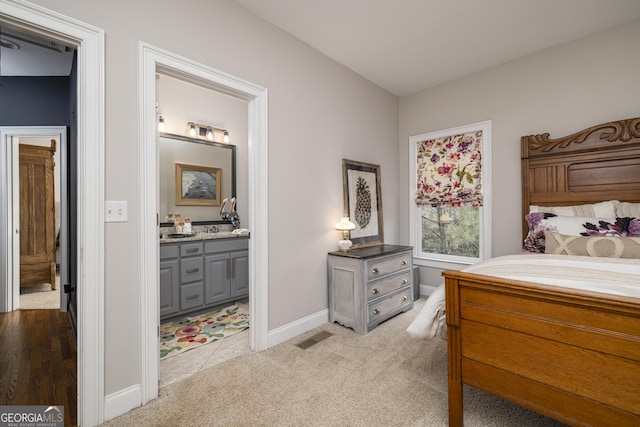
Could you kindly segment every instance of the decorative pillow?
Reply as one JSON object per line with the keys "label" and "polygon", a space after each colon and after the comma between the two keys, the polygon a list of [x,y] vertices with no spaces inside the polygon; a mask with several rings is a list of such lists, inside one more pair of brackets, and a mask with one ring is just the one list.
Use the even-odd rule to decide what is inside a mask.
{"label": "decorative pillow", "polygon": [[615,218],[570,217],[557,215],[552,213],[535,212],[524,216],[529,225],[529,232],[524,241],[524,249],[529,252],[544,253],[545,249],[545,230],[561,234],[573,236],[579,236],[583,233],[588,233],[598,227],[603,221],[607,223],[615,223]]}
{"label": "decorative pillow", "polygon": [[636,203],[620,202],[616,209],[616,217],[633,217],[640,218],[640,203]]}
{"label": "decorative pillow", "polygon": [[624,217],[626,218],[615,218],[615,222],[609,222],[605,220],[600,220],[597,225],[592,223],[588,223],[584,224],[586,231],[579,234],[583,236],[597,236],[620,237],[640,237],[640,219],[636,218]]}
{"label": "decorative pillow", "polygon": [[545,230],[545,253],[550,254],[561,254],[600,257],[640,259],[640,237],[631,237],[569,236],[556,233]]}
{"label": "decorative pillow", "polygon": [[[588,204],[572,206],[542,206],[530,205],[530,213],[536,212],[551,213],[562,216],[577,217],[604,218],[612,218],[616,217],[616,208],[620,202],[616,200],[611,201],[607,201],[594,204]],[[626,215],[617,215],[620,216],[628,216]]]}

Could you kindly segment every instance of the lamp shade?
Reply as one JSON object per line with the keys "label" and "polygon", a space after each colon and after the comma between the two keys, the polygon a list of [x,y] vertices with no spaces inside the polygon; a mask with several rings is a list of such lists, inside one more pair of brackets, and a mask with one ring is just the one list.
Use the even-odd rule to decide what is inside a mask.
{"label": "lamp shade", "polygon": [[343,231],[349,231],[355,229],[355,224],[350,221],[348,217],[342,217],[342,218],[335,226],[336,230]]}

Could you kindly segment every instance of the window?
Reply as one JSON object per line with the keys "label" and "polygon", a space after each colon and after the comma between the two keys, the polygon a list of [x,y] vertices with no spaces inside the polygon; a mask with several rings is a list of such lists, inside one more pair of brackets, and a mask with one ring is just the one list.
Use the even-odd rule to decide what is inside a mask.
{"label": "window", "polygon": [[487,121],[469,125],[427,133],[410,137],[410,233],[414,251],[414,262],[419,265],[441,268],[460,268],[460,264],[467,265],[491,257],[490,166],[491,121]]}

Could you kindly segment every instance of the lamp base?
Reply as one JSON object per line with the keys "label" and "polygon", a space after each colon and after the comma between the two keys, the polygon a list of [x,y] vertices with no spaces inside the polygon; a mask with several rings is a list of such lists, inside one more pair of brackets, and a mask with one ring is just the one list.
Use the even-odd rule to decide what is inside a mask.
{"label": "lamp base", "polygon": [[349,240],[339,240],[338,242],[339,250],[344,252],[349,251],[352,245],[352,242]]}

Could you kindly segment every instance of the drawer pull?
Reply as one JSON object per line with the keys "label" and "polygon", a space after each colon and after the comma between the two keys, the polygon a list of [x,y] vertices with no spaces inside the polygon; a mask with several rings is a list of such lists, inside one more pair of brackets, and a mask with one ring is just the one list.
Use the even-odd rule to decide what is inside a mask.
{"label": "drawer pull", "polygon": [[371,292],[373,293],[371,294],[378,294],[380,292],[379,289],[375,288],[373,288]]}
{"label": "drawer pull", "polygon": [[196,294],[192,295],[186,296],[186,300],[188,301],[196,299],[199,297],[199,294]]}
{"label": "drawer pull", "polygon": [[407,279],[402,279],[401,284],[403,284],[403,285],[408,283]]}
{"label": "drawer pull", "polygon": [[198,252],[199,250],[199,248],[190,248],[185,250],[187,251],[185,252],[189,253]]}
{"label": "drawer pull", "polygon": [[407,261],[406,260],[402,260],[401,265],[407,265]]}
{"label": "drawer pull", "polygon": [[187,269],[186,272],[189,273],[195,273],[199,271],[199,268],[190,268],[192,269]]}
{"label": "drawer pull", "polygon": [[408,299],[408,298],[406,295],[402,297],[402,301],[407,301]]}
{"label": "drawer pull", "polygon": [[372,273],[374,274],[378,274],[379,272],[378,268],[373,268]]}
{"label": "drawer pull", "polygon": [[375,315],[377,315],[382,311],[379,308],[375,308],[373,311],[374,316]]}

